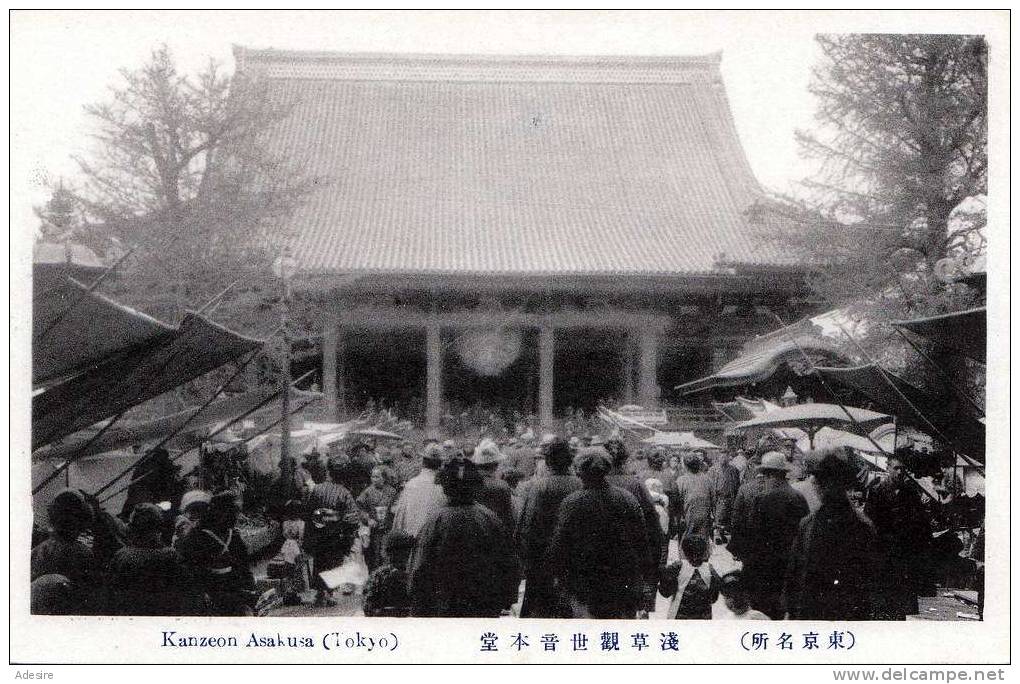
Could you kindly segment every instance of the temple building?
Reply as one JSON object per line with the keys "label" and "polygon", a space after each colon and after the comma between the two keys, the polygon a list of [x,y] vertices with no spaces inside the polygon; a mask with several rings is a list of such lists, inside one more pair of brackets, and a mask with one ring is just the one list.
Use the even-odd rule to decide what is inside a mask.
{"label": "temple building", "polygon": [[235,48],[238,71],[263,80],[272,98],[293,108],[268,141],[270,150],[286,154],[327,181],[291,219],[292,248],[300,273],[299,295],[322,312],[322,386],[335,413],[342,416],[378,399],[408,407],[427,427],[436,429],[446,411],[480,403],[533,416],[549,426],[568,408],[592,409],[601,402],[655,407],[681,400],[673,388],[725,366],[749,338],[777,327],[772,310],[789,322],[813,312],[803,267],[768,239],[773,217],[762,218],[763,191],[749,167],[730,113],[720,71],[721,55],[670,57],[533,57],[347,54]]}

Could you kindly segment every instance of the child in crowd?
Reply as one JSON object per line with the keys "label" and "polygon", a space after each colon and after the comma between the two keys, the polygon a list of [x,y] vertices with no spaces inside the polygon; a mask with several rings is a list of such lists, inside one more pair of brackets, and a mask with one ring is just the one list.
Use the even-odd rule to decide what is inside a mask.
{"label": "child in crowd", "polygon": [[659,567],[666,566],[670,537],[670,523],[669,500],[663,491],[663,484],[660,479],[652,477],[645,480],[645,486],[653,503],[662,532],[662,541],[660,552]]}
{"label": "child in crowd", "polygon": [[702,534],[692,533],[684,537],[681,543],[682,560],[669,565],[663,569],[659,584],[659,591],[663,596],[672,598],[667,615],[668,619],[712,619],[712,606],[718,598],[721,585],[721,579],[709,562],[709,542]]}
{"label": "child in crowd", "polygon": [[723,615],[721,619],[744,620],[770,620],[768,616],[761,612],[750,607],[749,596],[741,571],[735,570],[724,575],[721,579],[721,590],[727,610]]}
{"label": "child in crowd", "polygon": [[305,554],[302,545],[305,532],[304,508],[300,501],[293,500],[285,503],[281,530],[284,541],[279,553],[270,564],[271,576],[275,574],[280,578],[284,605],[300,605],[302,593],[308,588],[310,571],[308,558]]}
{"label": "child in crowd", "polygon": [[395,530],[388,533],[383,541],[383,554],[384,564],[373,571],[364,588],[364,614],[369,617],[407,617],[410,612],[407,566],[414,547],[414,542],[411,536],[399,530]]}

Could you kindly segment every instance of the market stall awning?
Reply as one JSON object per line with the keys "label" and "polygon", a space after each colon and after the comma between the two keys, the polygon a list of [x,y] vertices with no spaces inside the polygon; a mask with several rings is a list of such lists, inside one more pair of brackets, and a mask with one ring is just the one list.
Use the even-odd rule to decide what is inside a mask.
{"label": "market stall awning", "polygon": [[[142,327],[115,328],[110,334],[129,346],[118,351],[103,344],[87,353],[97,359],[90,367],[63,383],[51,387],[33,397],[32,432],[33,450],[119,413],[200,376],[232,360],[240,359],[260,346],[262,342],[239,335],[190,311],[179,327],[153,335],[147,334]],[[90,344],[93,337],[107,334],[84,322],[83,328],[76,332],[68,325],[59,336],[67,344]],[[84,359],[83,355],[64,359],[65,367]],[[53,330],[65,325],[62,319]],[[61,364],[53,363],[51,368],[59,368]],[[106,356],[99,356],[100,348]]]}
{"label": "market stall awning", "polygon": [[898,321],[892,321],[893,325],[929,339],[940,345],[958,352],[983,363],[986,362],[987,333],[986,324],[986,307],[980,307],[974,309],[931,317]]}
{"label": "market stall awning", "polygon": [[810,355],[821,354],[833,358],[845,357],[837,345],[816,336],[805,336],[792,340],[778,340],[766,346],[741,355],[724,365],[712,375],[679,385],[676,388],[682,396],[716,388],[750,385],[765,381],[790,362],[801,363],[803,359],[802,350]]}
{"label": "market stall awning", "polygon": [[113,357],[149,345],[175,331],[173,327],[93,292],[74,280],[63,278],[58,282],[37,288],[33,297],[33,387],[49,385],[88,369]]}
{"label": "market stall awning", "polygon": [[[201,412],[195,407],[153,420],[140,422],[134,424],[114,426],[95,439],[98,429],[94,428],[70,435],[59,443],[49,445],[33,455],[38,458],[65,458],[72,455],[80,457],[107,452],[146,442],[163,439],[179,432],[186,434],[223,421],[228,421],[246,413],[270,399],[280,388],[272,386],[266,386],[256,390],[214,401]],[[292,404],[305,399],[310,393],[292,389]]]}
{"label": "market stall awning", "polygon": [[[849,368],[835,368],[817,367],[816,369],[827,381],[856,390],[870,399],[874,407],[891,414],[938,439],[939,435],[933,434],[925,419],[932,422],[944,436],[952,442],[951,446],[983,462],[985,451],[985,429],[979,418],[961,405],[953,406],[941,401],[896,375],[870,364]],[[895,384],[895,391],[889,383]]]}

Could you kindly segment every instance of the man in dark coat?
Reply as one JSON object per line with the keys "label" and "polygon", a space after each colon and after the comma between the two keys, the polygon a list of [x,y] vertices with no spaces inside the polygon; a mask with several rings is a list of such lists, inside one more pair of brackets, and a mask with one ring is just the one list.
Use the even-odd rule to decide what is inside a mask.
{"label": "man in dark coat", "polygon": [[856,470],[841,450],[830,450],[811,455],[808,461],[808,469],[822,501],[820,508],[802,519],[795,534],[785,581],[784,596],[787,617],[791,619],[837,621],[874,619],[872,592],[873,591],[875,538],[873,530],[853,509],[846,493],[855,482]]}
{"label": "man in dark coat", "polygon": [[605,451],[611,456],[612,469],[605,479],[608,484],[623,489],[635,497],[641,510],[645,533],[643,537],[646,541],[646,560],[643,566],[646,585],[644,591],[645,602],[644,609],[651,610],[654,606],[656,588],[658,583],[660,556],[662,541],[662,532],[657,511],[643,481],[625,471],[629,455],[620,439],[607,440]]}
{"label": "man in dark coat", "polygon": [[485,439],[475,449],[471,460],[476,467],[482,479],[479,490],[476,495],[476,501],[496,514],[506,527],[508,535],[512,536],[514,531],[516,518],[514,514],[511,489],[507,483],[495,475],[503,457],[496,444],[490,440]]}
{"label": "man in dark coat", "polygon": [[569,608],[555,590],[552,577],[545,563],[545,554],[556,523],[559,509],[564,497],[583,488],[580,479],[569,474],[573,454],[567,442],[561,439],[557,439],[542,447],[548,473],[528,488],[523,501],[521,517],[516,532],[516,538],[525,572],[525,593],[521,609],[521,617],[549,618],[558,617],[570,617]]}
{"label": "man in dark coat", "polygon": [[805,498],[791,487],[787,480],[789,465],[781,454],[773,452],[764,456],[759,469],[766,481],[766,491],[754,501],[749,528],[751,541],[743,557],[743,575],[751,597],[751,606],[774,619],[782,619],[784,612],[782,601],[782,585],[780,581],[788,567],[790,548],[801,519],[810,513]]}
{"label": "man in dark coat", "polygon": [[481,477],[476,466],[465,458],[453,458],[445,464],[436,478],[448,502],[432,514],[419,533],[411,565],[409,588],[412,617],[497,617],[517,600],[520,577],[519,559],[513,549],[513,542],[505,526],[492,511],[473,500],[481,486]]}
{"label": "man in dark coat", "polygon": [[[765,493],[768,481],[757,469],[757,465],[761,462],[761,458],[755,458],[746,466],[754,472],[754,476],[743,481],[735,496],[730,518],[731,539],[727,547],[736,560],[742,560],[753,543],[753,534],[750,528],[755,501]],[[780,452],[767,452],[771,454]]]}
{"label": "man in dark coat", "polygon": [[715,506],[713,519],[714,525],[714,536],[717,544],[722,544],[728,541],[730,529],[732,511],[735,498],[740,486],[740,471],[732,465],[732,451],[718,451],[717,459],[709,469],[708,474],[712,487]]}
{"label": "man in dark coat", "polygon": [[888,477],[874,486],[868,494],[865,513],[876,527],[881,561],[879,571],[879,619],[892,620],[904,620],[905,616],[918,614],[918,595],[930,595],[932,588],[927,568],[931,562],[932,539],[930,526],[920,498],[909,479],[905,464],[902,459],[894,456],[888,459]]}
{"label": "man in dark coat", "polygon": [[547,567],[570,602],[574,618],[590,617],[600,619],[633,619],[642,604],[648,559],[649,544],[641,509],[636,498],[627,491],[609,484],[606,477],[613,467],[608,457],[601,448],[586,450],[577,458],[576,467],[584,488],[567,496],[560,506],[557,523],[547,550]]}

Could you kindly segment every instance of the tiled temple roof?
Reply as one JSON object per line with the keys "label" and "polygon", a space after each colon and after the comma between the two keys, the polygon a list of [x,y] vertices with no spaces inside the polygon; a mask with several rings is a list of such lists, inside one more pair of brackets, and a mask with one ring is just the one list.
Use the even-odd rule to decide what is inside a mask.
{"label": "tiled temple roof", "polygon": [[293,106],[292,115],[275,130],[268,145],[306,165],[307,172],[330,179],[292,218],[294,254],[306,272],[613,276],[618,275],[677,276],[712,272],[719,261],[761,265],[789,263],[768,243],[744,211],[763,195],[738,140],[721,80],[719,55],[692,57],[527,57],[339,54],[234,48],[239,71],[265,78],[272,97]]}

